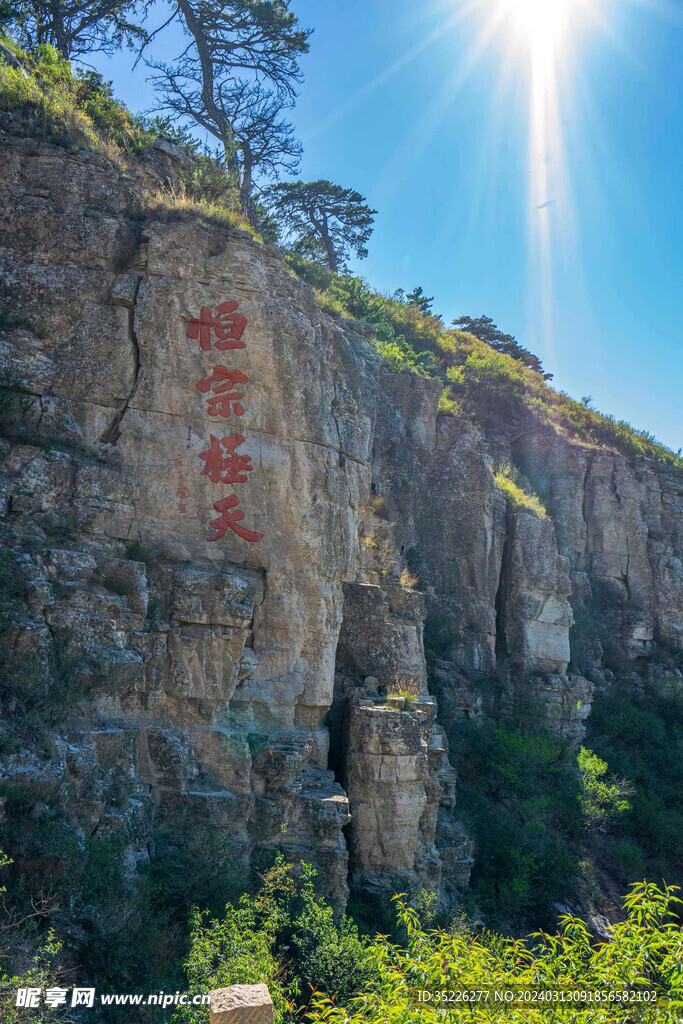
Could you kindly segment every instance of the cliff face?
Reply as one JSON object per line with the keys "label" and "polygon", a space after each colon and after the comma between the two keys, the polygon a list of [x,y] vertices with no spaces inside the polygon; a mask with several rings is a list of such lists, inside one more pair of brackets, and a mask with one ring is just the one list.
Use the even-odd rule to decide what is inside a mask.
{"label": "cliff face", "polygon": [[[59,687],[60,714],[45,715],[50,742],[37,741],[26,726],[27,701],[3,684],[6,721],[2,776],[7,792],[25,791],[35,815],[57,791],[76,836],[123,836],[130,865],[149,856],[164,828],[182,837],[218,831],[245,869],[261,865],[274,849],[317,865],[332,901],[343,905],[350,881],[366,889],[419,882],[449,899],[466,883],[473,850],[459,823],[443,722],[480,713],[483,680],[499,675],[507,702],[533,699],[548,723],[576,742],[581,738],[594,682],[609,683],[609,658],[639,659],[655,640],[683,647],[683,480],[656,467],[560,440],[485,438],[471,423],[437,415],[440,382],[384,371],[363,325],[328,318],[275,252],[232,230],[181,212],[150,208],[144,193],[151,180],[173,174],[173,154],[158,152],[145,174],[126,177],[102,158],[20,140],[1,145],[1,300],[11,311],[0,334],[3,369],[2,525],[7,624],[2,640],[5,669],[40,705]],[[509,512],[490,470],[502,447],[546,498],[550,519]],[[599,606],[602,640],[581,638],[581,656],[569,646],[574,609]]]}

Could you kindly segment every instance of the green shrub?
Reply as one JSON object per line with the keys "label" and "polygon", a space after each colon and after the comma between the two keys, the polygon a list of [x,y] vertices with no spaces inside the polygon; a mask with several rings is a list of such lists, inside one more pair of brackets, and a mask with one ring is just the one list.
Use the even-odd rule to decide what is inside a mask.
{"label": "green shrub", "polygon": [[[43,937],[36,939],[30,928],[42,917],[47,916],[48,911],[35,902],[23,915],[16,915],[7,899],[7,887],[3,885],[0,889],[0,1018],[4,1024],[50,1024],[57,1021],[67,1021],[67,1016],[62,1009],[54,1010],[45,1006],[36,1009],[16,1006],[18,988],[37,988],[43,991],[54,986],[65,987],[67,983],[61,963],[62,947],[53,930],[49,929]],[[0,872],[6,869],[14,862],[0,849]]]}
{"label": "green shrub", "polygon": [[124,577],[104,577],[102,581],[103,585],[114,594],[124,597],[132,591],[133,587],[133,581]]}
{"label": "green shrub", "polygon": [[418,701],[421,695],[421,691],[419,685],[413,678],[407,677],[402,677],[392,681],[387,685],[386,690],[387,695],[402,697],[405,701],[406,707],[411,707]]}
{"label": "green shrub", "polygon": [[78,71],[75,77],[71,75],[69,80],[76,105],[93,123],[102,136],[111,141],[120,149],[126,152],[137,152],[154,141],[157,134],[145,126],[143,119],[130,113],[113,95],[112,83],[104,80],[101,74],[91,69]]}
{"label": "green shrub", "polygon": [[[322,899],[316,897],[314,889],[315,871],[308,865],[303,865],[300,886],[301,911],[292,923],[291,945],[296,952],[296,974],[307,985],[310,992],[317,990],[338,1001],[344,1002],[356,992],[365,979],[365,946],[359,935],[357,927],[348,917],[344,917],[338,926],[335,922],[332,908]],[[307,1001],[309,993],[304,995]]]}
{"label": "green shrub", "polygon": [[57,143],[82,145],[111,154],[105,145],[110,142],[120,152],[135,153],[153,141],[156,135],[146,127],[142,119],[131,114],[113,95],[111,84],[93,70],[84,70],[74,73],[68,60],[47,44],[41,44],[31,54],[12,47],[28,74],[28,78],[19,69],[0,59],[0,110],[12,111],[18,119],[13,128]]}
{"label": "green shrub", "polygon": [[441,396],[438,408],[438,413],[443,415],[458,416],[460,413],[460,406],[458,402],[454,400],[450,394],[449,389],[445,388]]}
{"label": "green shrub", "polygon": [[140,540],[136,539],[126,547],[126,556],[129,560],[143,562],[147,563],[153,556],[152,550],[146,546],[142,544]]}
{"label": "green shrub", "polygon": [[[316,1000],[308,1024],[382,1024],[419,1021],[423,1024],[436,1024],[446,1020],[465,1020],[474,1024],[504,1020],[510,1024],[546,1024],[549,1020],[577,1024],[632,1024],[657,1021],[661,1024],[678,1024],[681,1007],[668,999],[683,994],[683,935],[672,921],[678,901],[672,889],[642,883],[634,886],[624,903],[628,919],[614,926],[610,943],[595,945],[584,921],[568,914],[561,918],[559,935],[534,934],[526,941],[479,935],[464,927],[446,931],[423,931],[416,913],[399,900],[399,917],[408,938],[401,946],[379,936],[368,949],[367,958],[376,976],[354,999],[339,1007],[326,1000]],[[433,994],[431,1001],[418,1002],[418,992],[426,990],[432,993],[507,990],[583,990],[604,993],[624,989],[658,990],[658,1004],[611,1001],[555,1002],[551,1006],[541,1000],[495,1005],[493,996],[446,1004]]]}
{"label": "green shrub", "polygon": [[609,774],[609,766],[592,752],[582,746],[577,757],[577,762],[582,785],[581,807],[588,828],[602,830],[606,828],[610,820],[623,814],[631,808],[626,796],[631,792],[631,787],[626,781]]}
{"label": "green shrub", "polygon": [[[210,918],[205,913],[195,912],[192,918],[190,953],[187,960],[188,980],[193,991],[207,991],[212,988],[241,983],[269,983],[278,1022],[295,1017],[296,1002],[308,1003],[314,989],[340,1000],[348,999],[369,980],[365,952],[366,942],[362,940],[354,923],[348,917],[336,924],[331,906],[315,894],[314,883],[316,872],[303,863],[298,878],[279,855],[273,867],[265,873],[262,886],[256,894],[242,896],[236,904],[228,903],[222,919]],[[208,1015],[205,1009],[182,1008],[173,1020],[205,1024]]]}

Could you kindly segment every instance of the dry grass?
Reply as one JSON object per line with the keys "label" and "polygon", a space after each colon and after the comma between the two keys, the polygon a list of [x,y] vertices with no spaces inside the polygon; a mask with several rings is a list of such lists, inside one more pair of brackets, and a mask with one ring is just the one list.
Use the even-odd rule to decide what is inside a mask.
{"label": "dry grass", "polygon": [[368,504],[375,514],[380,516],[385,506],[385,497],[376,494],[371,496]]}
{"label": "dry grass", "polygon": [[388,539],[385,537],[379,536],[371,541],[370,546],[373,551],[374,569],[383,580],[385,580],[396,577],[397,563],[397,556],[395,551]]}
{"label": "dry grass", "polygon": [[193,198],[188,192],[183,182],[174,187],[170,186],[158,190],[151,198],[151,204],[152,212],[164,215],[171,213],[181,214],[186,213],[193,216],[198,216],[215,224],[248,233],[254,240],[261,241],[260,237],[249,225],[240,212],[231,210],[219,204]]}
{"label": "dry grass", "polygon": [[399,580],[402,587],[411,590],[415,588],[419,581],[419,577],[411,572],[408,568],[403,568],[400,574]]}
{"label": "dry grass", "polygon": [[525,512],[541,519],[547,519],[548,517],[546,509],[536,494],[528,493],[520,486],[518,470],[505,463],[494,475],[496,486],[505,493],[508,505],[512,512]]}

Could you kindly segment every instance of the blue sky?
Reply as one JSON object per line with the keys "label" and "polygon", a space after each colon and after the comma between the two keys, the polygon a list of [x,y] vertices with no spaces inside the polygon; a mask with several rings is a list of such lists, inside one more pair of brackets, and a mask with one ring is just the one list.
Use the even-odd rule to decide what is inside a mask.
{"label": "blue sky", "polygon": [[[325,177],[361,191],[378,212],[368,259],[352,267],[381,291],[421,284],[448,323],[456,314],[488,315],[542,358],[557,387],[578,398],[591,393],[595,406],[652,433],[675,449],[683,445],[681,284],[683,275],[681,159],[683,155],[682,61],[683,4],[662,0],[565,0],[574,10],[547,73],[556,84],[555,101],[545,103],[541,134],[530,115],[531,47],[511,17],[503,19],[486,45],[479,45],[500,0],[476,0],[468,14],[458,0],[292,0],[302,23],[315,29],[309,55],[302,60],[305,78],[292,118],[304,146],[303,179]],[[125,52],[95,62],[130,108],[141,111],[154,104],[145,67],[132,71],[132,56]],[[160,35],[153,56],[170,60],[182,41],[178,30]]]}

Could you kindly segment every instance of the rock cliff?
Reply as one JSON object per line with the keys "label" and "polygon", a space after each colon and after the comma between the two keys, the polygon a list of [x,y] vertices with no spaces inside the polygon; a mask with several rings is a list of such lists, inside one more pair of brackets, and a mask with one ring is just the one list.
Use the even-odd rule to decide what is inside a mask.
{"label": "rock cliff", "polygon": [[[174,152],[157,148],[138,172],[125,173],[103,158],[31,141],[5,139],[0,146],[0,303],[9,309],[0,336],[3,378],[1,472],[4,600],[8,623],[2,636],[4,673],[23,680],[24,697],[4,682],[2,780],[8,792],[25,791],[33,818],[57,791],[75,836],[123,836],[130,866],[151,855],[159,831],[221,833],[244,870],[262,865],[276,849],[317,866],[330,899],[343,906],[350,884],[372,890],[419,883],[452,901],[466,883],[474,851],[457,818],[456,783],[443,727],[455,717],[480,715],[484,680],[498,678],[506,703],[531,701],[548,723],[575,743],[581,739],[594,684],[608,684],[613,663],[632,664],[658,643],[683,648],[683,479],[671,470],[561,438],[485,435],[468,421],[438,414],[441,383],[412,375],[394,376],[380,362],[366,325],[323,315],[309,289],[289,271],[281,254],[222,224],[149,202],[149,184],[173,175]],[[547,520],[509,509],[491,471],[502,449],[547,502]],[[574,617],[588,608],[599,618],[600,638],[570,632]],[[45,709],[40,730],[27,728],[31,706]]]}

